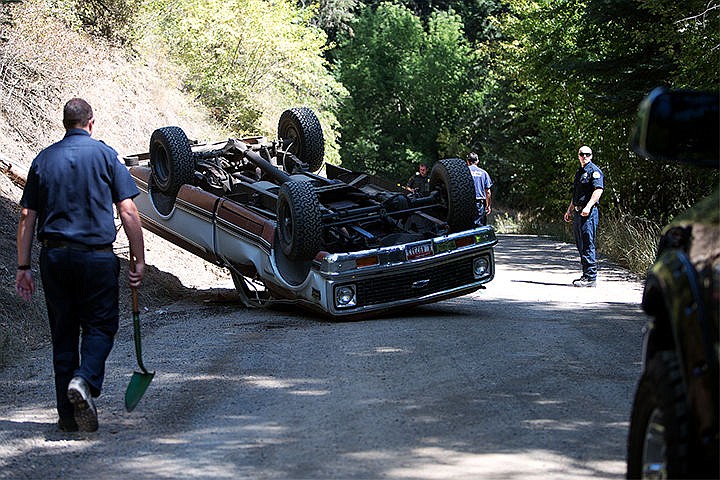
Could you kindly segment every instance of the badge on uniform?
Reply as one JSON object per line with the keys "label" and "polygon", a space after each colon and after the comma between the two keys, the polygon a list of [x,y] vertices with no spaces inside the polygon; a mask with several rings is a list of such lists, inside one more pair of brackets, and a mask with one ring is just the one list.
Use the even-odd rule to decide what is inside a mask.
{"label": "badge on uniform", "polygon": [[592,175],[593,177],[593,178],[597,179],[600,178],[600,173],[596,171],[594,171]]}

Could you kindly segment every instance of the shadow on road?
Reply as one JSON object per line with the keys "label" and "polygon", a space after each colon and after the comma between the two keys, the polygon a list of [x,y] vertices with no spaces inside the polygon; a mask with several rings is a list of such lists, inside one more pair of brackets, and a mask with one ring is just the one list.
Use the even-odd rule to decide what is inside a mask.
{"label": "shadow on road", "polygon": [[[496,257],[503,277],[477,293],[365,321],[329,323],[290,308],[270,311],[238,309],[234,304],[203,302],[211,293],[194,291],[194,297],[147,316],[153,326],[144,345],[145,362],[158,372],[152,385],[133,414],[123,411],[121,398],[134,362],[129,338],[121,338],[111,358],[106,390],[100,399],[101,429],[97,434],[58,434],[54,429],[49,366],[40,362],[0,374],[0,452],[1,478],[88,477],[100,472],[109,478],[256,478],[275,479],[338,478],[441,479],[534,479],[621,478],[632,391],[638,375],[642,318],[638,303],[602,289],[571,289],[554,279],[576,269],[574,247],[532,237],[501,238]],[[607,282],[624,288],[620,276]]]}

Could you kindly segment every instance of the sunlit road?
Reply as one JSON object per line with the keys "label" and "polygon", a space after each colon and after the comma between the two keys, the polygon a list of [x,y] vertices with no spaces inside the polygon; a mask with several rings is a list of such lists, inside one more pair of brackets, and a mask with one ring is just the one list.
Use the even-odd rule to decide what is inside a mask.
{"label": "sunlit road", "polygon": [[146,314],[145,364],[157,373],[145,397],[133,413],[123,411],[123,393],[135,364],[128,319],[109,361],[106,388],[99,401],[100,431],[93,434],[60,434],[56,428],[48,351],[39,351],[16,367],[0,373],[0,478],[101,478],[406,479],[538,479],[623,478],[625,466],[625,445],[632,395],[638,377],[643,316],[639,308],[642,284],[605,262],[596,289],[575,289],[570,282],[579,275],[575,247],[536,237],[501,236],[496,252],[497,276],[486,288],[472,295],[363,322],[330,323],[292,311],[247,311],[234,304],[207,304],[195,297]]}

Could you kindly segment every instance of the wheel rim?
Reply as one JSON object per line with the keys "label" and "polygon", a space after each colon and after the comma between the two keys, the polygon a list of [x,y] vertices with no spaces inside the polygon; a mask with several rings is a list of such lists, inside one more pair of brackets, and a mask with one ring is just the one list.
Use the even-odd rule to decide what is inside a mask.
{"label": "wheel rim", "polygon": [[444,182],[440,181],[434,185],[431,185],[431,194],[435,192],[435,198],[437,201],[437,206],[441,212],[441,216],[447,218],[449,211],[449,200],[450,196],[448,191]]}
{"label": "wheel rim", "polygon": [[445,209],[447,214],[447,212],[450,207],[450,195],[447,189],[444,184],[441,184],[438,190],[440,193],[440,200],[441,206]]}
{"label": "wheel rim", "polygon": [[281,238],[284,244],[289,246],[292,242],[293,228],[291,213],[287,204],[283,203],[280,207],[278,223],[280,228]]}
{"label": "wheel rim", "polygon": [[154,172],[157,178],[156,179],[157,183],[161,185],[166,185],[168,181],[169,175],[169,157],[168,153],[162,145],[158,145],[157,152],[156,161],[154,165]]}
{"label": "wheel rim", "polygon": [[301,150],[301,144],[299,134],[293,126],[288,128],[286,136],[287,139],[290,140],[290,145],[288,149],[291,153],[297,156]]}
{"label": "wheel rim", "polygon": [[650,416],[645,432],[642,461],[642,478],[650,480],[658,480],[667,478],[667,464],[665,438],[665,427],[661,410],[659,408],[655,408]]}

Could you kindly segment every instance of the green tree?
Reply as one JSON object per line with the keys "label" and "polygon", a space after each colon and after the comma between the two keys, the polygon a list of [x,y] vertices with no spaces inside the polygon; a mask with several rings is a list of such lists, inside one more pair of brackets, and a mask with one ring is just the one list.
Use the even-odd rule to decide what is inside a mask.
{"label": "green tree", "polygon": [[344,165],[374,173],[379,172],[403,181],[412,171],[417,161],[435,161],[440,155],[461,153],[452,150],[462,143],[463,130],[470,111],[477,110],[475,54],[462,31],[462,20],[455,14],[444,12],[433,13],[425,26],[418,16],[405,7],[384,2],[375,9],[366,8],[352,26],[353,35],[342,36],[335,54],[337,77],[350,92],[338,114],[342,127],[342,157]]}
{"label": "green tree", "polygon": [[[480,142],[488,147],[484,154],[486,164],[496,171],[496,182],[513,202],[556,214],[569,199],[569,181],[578,165],[575,153],[582,143],[593,148],[607,178],[603,203],[609,207],[662,220],[707,194],[717,175],[699,175],[691,168],[672,165],[654,165],[641,161],[628,148],[628,138],[638,104],[644,95],[657,85],[702,87],[717,81],[717,61],[705,66],[697,46],[712,36],[710,29],[691,31],[677,21],[690,16],[695,6],[685,3],[669,6],[670,2],[660,0],[649,2],[618,0],[568,0],[554,1],[510,0],[510,12],[499,19],[504,39],[500,49],[483,52],[493,69],[486,82],[487,95],[484,128],[477,131]],[[690,70],[703,73],[691,80]]]}
{"label": "green tree", "polygon": [[[313,3],[311,8],[314,8],[313,24],[323,29],[328,36],[328,40],[332,43],[336,40],[338,33],[345,34],[351,32],[350,25],[355,17],[355,10],[360,7],[360,0],[320,0]],[[300,4],[305,4],[301,0]]]}
{"label": "green tree", "polygon": [[682,2],[667,0],[648,0],[641,3],[641,7],[662,20],[654,33],[662,48],[673,58],[676,68],[673,73],[673,86],[681,88],[690,88],[710,90],[717,89],[720,84],[720,16],[720,4],[713,0],[689,0]]}
{"label": "green tree", "polygon": [[[338,162],[336,135],[337,122],[333,113],[335,104],[343,91],[328,70],[323,54],[326,44],[324,31],[310,25],[311,10],[298,8],[291,0],[266,1],[262,0],[147,0],[145,8],[153,30],[168,50],[168,56],[184,68],[186,88],[196,93],[197,97],[231,130],[240,133],[261,133],[273,136],[280,113],[287,108],[303,105],[313,108],[320,118],[326,135],[326,158],[332,162]],[[156,49],[160,46],[154,43],[149,47]]]}
{"label": "green tree", "polygon": [[[483,41],[490,38],[495,38],[498,31],[489,19],[493,16],[498,14],[505,9],[504,1],[499,0],[397,0],[392,3],[406,7],[423,20],[427,21],[433,13],[441,11],[447,12],[452,11],[458,14],[462,19],[466,36],[471,42],[478,40]],[[367,0],[361,3],[366,7],[377,8],[385,0]],[[345,0],[323,0],[323,2],[343,1]]]}
{"label": "green tree", "polygon": [[85,30],[90,33],[102,36],[109,39],[124,42],[128,41],[132,30],[132,23],[137,20],[137,14],[140,4],[140,0],[72,0],[72,6],[75,14]]}

